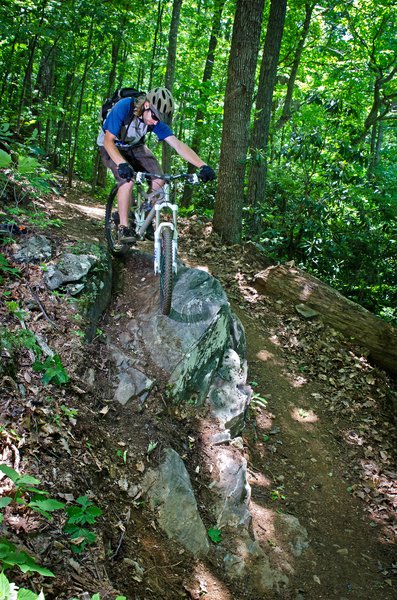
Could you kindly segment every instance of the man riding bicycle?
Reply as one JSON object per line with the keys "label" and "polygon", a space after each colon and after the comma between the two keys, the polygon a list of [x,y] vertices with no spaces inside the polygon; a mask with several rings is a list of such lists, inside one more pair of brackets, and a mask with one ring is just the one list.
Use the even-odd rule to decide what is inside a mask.
{"label": "man riding bicycle", "polygon": [[[159,141],[165,141],[185,160],[200,169],[199,176],[204,182],[209,181],[215,178],[215,174],[212,168],[204,163],[198,155],[188,145],[176,138],[171,129],[163,120],[171,117],[174,109],[174,100],[170,91],[166,88],[159,87],[150,91],[136,100],[132,98],[124,98],[118,101],[111,110],[104,122],[97,141],[103,162],[112,172],[117,182],[118,188],[117,198],[120,222],[119,231],[119,241],[130,243],[136,239],[134,233],[128,226],[128,217],[132,198],[133,178],[136,171],[142,171],[162,174],[160,164],[144,142],[145,133],[151,132],[155,133]],[[151,179],[151,191],[157,190],[164,185],[164,181],[159,179]],[[132,103],[136,103],[132,119],[127,125],[126,120],[131,111]]]}

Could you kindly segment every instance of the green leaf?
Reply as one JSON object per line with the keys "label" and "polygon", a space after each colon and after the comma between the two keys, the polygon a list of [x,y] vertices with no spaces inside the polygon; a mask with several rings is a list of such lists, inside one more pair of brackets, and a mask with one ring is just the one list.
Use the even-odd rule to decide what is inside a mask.
{"label": "green leaf", "polygon": [[8,153],[1,149],[0,150],[0,168],[5,168],[9,166],[11,162],[11,157]]}
{"label": "green leaf", "polygon": [[213,542],[217,544],[218,543],[221,541],[221,529],[211,528],[208,530],[208,535],[209,537],[212,541]]}
{"label": "green leaf", "polygon": [[9,466],[4,464],[0,464],[0,470],[8,477],[17,485],[21,487],[26,486],[33,486],[41,483],[39,480],[31,476],[27,475],[21,475]]}
{"label": "green leaf", "polygon": [[12,502],[12,498],[6,497],[2,497],[4,498],[0,498],[0,509],[5,507],[11,503]]}
{"label": "green leaf", "polygon": [[10,584],[7,578],[4,573],[0,573],[0,600],[6,600],[9,598],[10,592]]}
{"label": "green leaf", "polygon": [[37,509],[50,512],[63,509],[65,506],[65,504],[59,501],[49,498],[51,499],[39,500],[35,500],[29,503],[29,506],[34,509]]}
{"label": "green leaf", "polygon": [[39,596],[30,590],[24,588],[20,588],[18,592],[17,599],[18,600],[38,600]]}
{"label": "green leaf", "polygon": [[35,158],[31,157],[22,156],[20,157],[19,157],[17,170],[22,174],[25,175],[25,174],[34,173],[40,168],[40,164]]}

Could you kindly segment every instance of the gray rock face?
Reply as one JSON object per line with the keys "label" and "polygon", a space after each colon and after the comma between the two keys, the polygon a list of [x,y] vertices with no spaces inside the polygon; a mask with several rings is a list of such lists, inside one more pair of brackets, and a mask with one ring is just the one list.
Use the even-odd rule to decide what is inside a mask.
{"label": "gray rock face", "polygon": [[16,262],[26,263],[35,262],[42,262],[50,259],[52,255],[52,249],[49,240],[44,236],[38,235],[24,237],[19,246],[18,250],[14,253],[13,258]]}
{"label": "gray rock face", "polygon": [[143,485],[143,490],[148,494],[152,509],[157,510],[159,524],[169,537],[177,541],[195,555],[206,555],[209,549],[209,544],[204,525],[199,515],[196,500],[191,485],[189,476],[182,460],[174,450],[168,448],[165,452],[165,459],[158,469],[148,471],[144,478]]}
{"label": "gray rock face", "polygon": [[44,280],[47,286],[50,290],[55,290],[66,283],[79,281],[81,279],[86,275],[94,264],[98,261],[98,257],[93,255],[83,254],[79,255],[73,254],[65,254],[56,265],[49,265],[48,270],[44,276]]}
{"label": "gray rock face", "polygon": [[240,357],[234,349],[230,348],[224,354],[221,366],[217,371],[208,396],[213,415],[224,429],[229,430],[232,438],[237,436],[243,431],[246,410],[249,404],[252,393],[252,389],[246,385],[247,369],[247,365],[246,361],[241,361]]}
{"label": "gray rock face", "polygon": [[235,527],[242,525],[249,525],[251,518],[251,514],[249,510],[249,504],[251,496],[251,490],[247,480],[247,461],[237,452],[230,448],[219,448],[217,452],[217,466],[219,473],[218,479],[214,488],[218,493],[220,498],[215,510],[218,516],[217,521],[218,528],[227,525]]}
{"label": "gray rock face", "polygon": [[188,400],[200,405],[204,402],[215,371],[231,336],[231,315],[227,298],[219,282],[203,271],[182,268],[175,283],[171,313],[168,318],[158,314],[157,308],[141,316],[138,320],[140,328],[143,333],[142,340],[154,364],[164,370],[169,376],[169,384],[170,394],[176,402]]}
{"label": "gray rock face", "polygon": [[[157,296],[148,297],[144,311],[132,320],[111,346],[117,372],[115,388],[115,399],[123,404],[143,399],[153,383],[147,373],[150,362],[156,376],[164,377],[168,384],[169,395],[173,402],[194,404],[201,416],[203,455],[209,456],[211,480],[209,487],[213,494],[211,506],[214,523],[218,529],[235,528],[235,534],[218,546],[210,545],[198,508],[189,476],[182,459],[172,448],[165,450],[163,461],[157,469],[150,469],[144,477],[142,489],[149,499],[152,509],[156,510],[158,523],[170,538],[181,544],[193,555],[198,556],[214,551],[224,563],[225,570],[230,578],[249,578],[260,597],[270,590],[280,591],[288,582],[288,575],[292,569],[284,555],[282,565],[273,565],[265,549],[255,537],[251,525],[251,490],[247,480],[247,463],[243,455],[244,447],[240,434],[243,430],[246,411],[253,392],[246,382],[247,378],[246,346],[244,330],[240,321],[231,311],[227,298],[218,281],[204,272],[183,267],[178,274],[174,289],[172,309],[168,318],[159,314]],[[281,518],[278,528],[284,538],[287,534],[288,554],[301,552],[306,546],[305,532],[295,518]]]}
{"label": "gray rock face", "polygon": [[307,530],[303,527],[294,515],[281,513],[276,515],[276,527],[278,527],[289,541],[290,548],[294,556],[300,556],[304,550],[309,547],[309,543]]}

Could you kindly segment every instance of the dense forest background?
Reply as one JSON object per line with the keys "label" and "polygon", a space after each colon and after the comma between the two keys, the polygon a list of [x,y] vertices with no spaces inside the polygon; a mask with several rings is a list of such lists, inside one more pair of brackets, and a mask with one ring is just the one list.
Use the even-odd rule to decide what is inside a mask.
{"label": "dense forest background", "polygon": [[[91,183],[94,192],[103,194],[109,183],[100,163],[95,142],[98,130],[98,115],[101,104],[117,87],[131,85],[143,90],[162,84],[172,89],[178,104],[173,126],[176,135],[197,150],[202,158],[218,170],[217,183],[183,195],[184,213],[200,212],[214,219],[214,228],[229,244],[251,239],[276,261],[292,260],[340,290],[344,294],[390,321],[397,323],[397,170],[395,162],[397,139],[397,63],[396,12],[393,0],[312,1],[305,0],[158,0],[89,2],[85,0],[4,0],[0,8],[0,57],[1,71],[0,168],[11,170],[15,177],[27,177],[40,193],[51,186],[51,171],[62,172],[69,186],[76,177]],[[148,142],[172,169],[182,168],[179,157],[170,157],[152,140]]]}

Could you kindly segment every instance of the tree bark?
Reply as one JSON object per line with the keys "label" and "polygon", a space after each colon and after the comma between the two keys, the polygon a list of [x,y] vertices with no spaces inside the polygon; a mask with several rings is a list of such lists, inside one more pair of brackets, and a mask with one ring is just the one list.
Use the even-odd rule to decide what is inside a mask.
{"label": "tree bark", "polygon": [[[29,45],[29,51],[28,60],[22,84],[21,92],[17,114],[17,121],[16,130],[19,134],[21,124],[22,114],[25,102],[27,96],[31,96],[31,79],[33,68],[33,62],[36,49],[39,38],[39,34],[37,33],[32,39]],[[38,25],[38,29],[39,31],[45,17],[45,11],[47,3],[47,0],[43,0],[42,4],[40,7],[41,16]]]}
{"label": "tree bark", "polygon": [[349,339],[353,338],[359,344],[367,349],[374,363],[392,373],[397,375],[397,329],[354,302],[351,301],[335,290],[315,277],[295,267],[289,267],[285,265],[278,265],[269,267],[255,276],[255,288],[262,293],[292,302],[296,304],[302,303],[318,312],[324,322],[346,335]]}
{"label": "tree bark", "polygon": [[94,17],[92,17],[90,25],[89,35],[87,45],[87,50],[85,63],[81,85],[80,95],[79,99],[77,115],[75,127],[75,131],[73,147],[69,162],[68,175],[68,186],[72,188],[72,184],[74,172],[74,168],[77,150],[79,129],[80,125],[83,101],[85,89],[86,80],[89,66],[89,60],[91,52],[92,41],[93,37]]}
{"label": "tree bark", "polygon": [[[226,0],[216,0],[214,7],[214,11],[210,38],[206,61],[203,74],[202,83],[204,84],[211,80],[214,66],[216,48],[221,25],[221,21],[222,13]],[[202,127],[205,116],[205,108],[207,104],[207,95],[206,97],[200,89],[200,102],[201,106],[197,111],[195,119],[194,132],[193,138],[191,144],[192,149],[198,154],[200,154],[200,150],[202,134]],[[181,205],[185,207],[189,207],[193,194],[193,187],[187,184],[184,189]],[[188,170],[189,173],[194,173],[196,169],[193,165],[189,165]]]}
{"label": "tree bark", "polygon": [[282,113],[275,126],[276,131],[281,128],[291,119],[292,113],[291,107],[296,78],[302,54],[307,36],[309,31],[312,14],[316,3],[314,2],[307,2],[305,6],[305,19],[302,30],[302,33],[297,46],[288,81],[286,94],[283,106]]}
{"label": "tree bark", "polygon": [[[166,72],[165,77],[165,87],[169,89],[172,93],[173,89],[175,76],[176,53],[178,33],[182,0],[174,0],[173,5],[173,9],[169,34]],[[171,147],[167,144],[162,143],[162,168],[165,173],[169,173],[171,165]],[[171,123],[171,119],[166,119],[170,125]]]}
{"label": "tree bark", "polygon": [[228,243],[240,243],[241,237],[245,166],[249,136],[249,126],[256,67],[259,47],[264,0],[237,0],[228,68],[228,76],[226,88],[218,184],[213,225],[216,232]]}
{"label": "tree bark", "polygon": [[285,19],[287,0],[271,0],[271,4],[262,60],[256,105],[256,113],[251,142],[251,152],[255,155],[251,159],[249,176],[248,193],[248,203],[252,206],[256,206],[259,202],[264,200],[267,172],[267,150],[272,110],[272,100],[277,74],[277,70]]}

